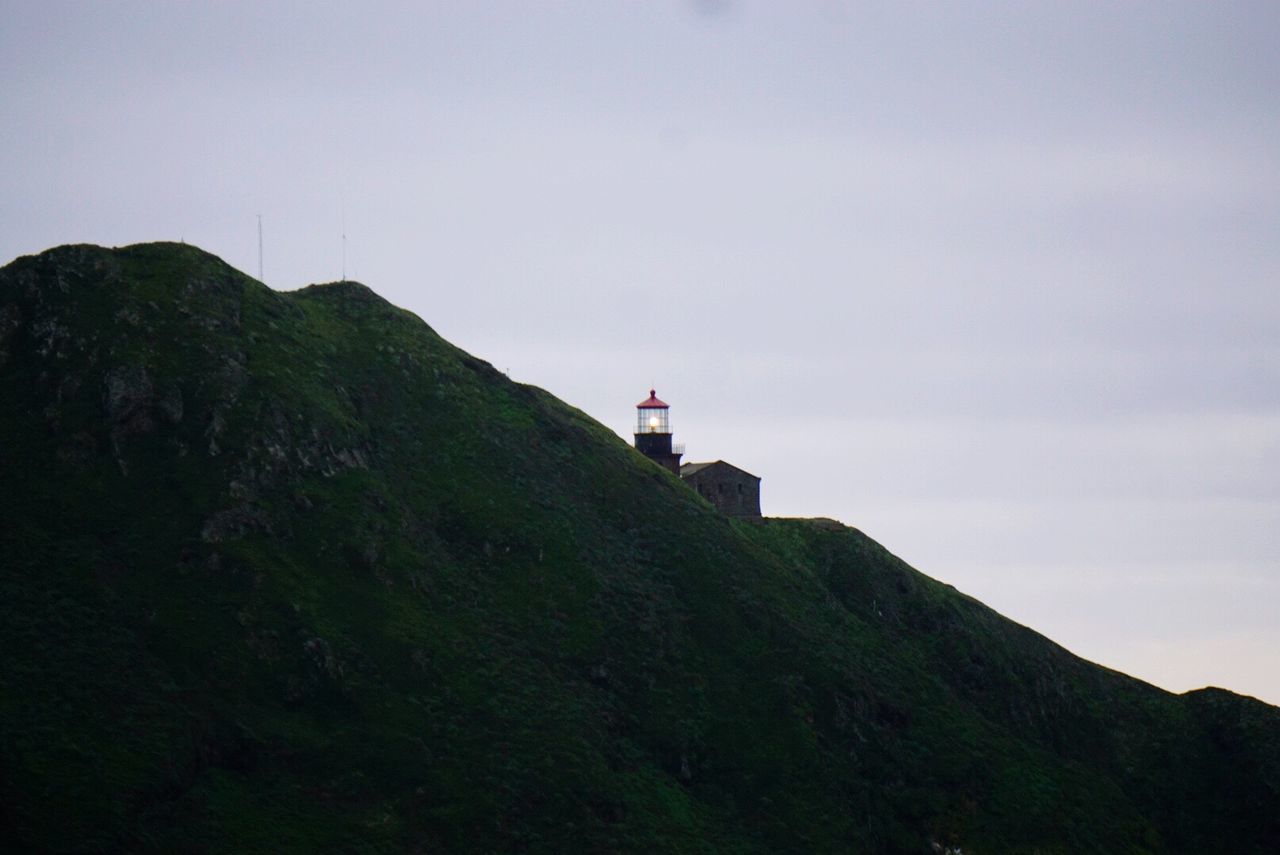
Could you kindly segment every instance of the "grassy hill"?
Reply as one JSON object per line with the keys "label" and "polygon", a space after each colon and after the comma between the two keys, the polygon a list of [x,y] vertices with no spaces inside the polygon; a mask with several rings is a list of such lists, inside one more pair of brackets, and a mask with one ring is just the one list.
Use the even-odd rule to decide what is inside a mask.
{"label": "grassy hill", "polygon": [[1280,852],[1280,709],[1217,689],[1176,696],[1087,662],[904,564],[859,531],[819,521],[732,522],[590,418],[535,388],[514,383],[355,282],[277,293],[192,246],[153,243],[114,250],[74,245],[15,260],[0,274],[0,836],[11,848],[63,851],[611,851],[1052,852]]}

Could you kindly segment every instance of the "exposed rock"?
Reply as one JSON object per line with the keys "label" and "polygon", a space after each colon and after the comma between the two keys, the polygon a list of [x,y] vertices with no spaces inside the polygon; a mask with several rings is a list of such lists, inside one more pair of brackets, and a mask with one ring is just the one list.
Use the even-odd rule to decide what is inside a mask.
{"label": "exposed rock", "polygon": [[423,675],[430,673],[432,662],[430,654],[420,648],[416,648],[411,654],[411,660],[416,670]]}
{"label": "exposed rock", "polygon": [[181,422],[184,412],[184,402],[181,387],[175,384],[164,387],[156,402],[156,407],[169,423],[176,425]]}
{"label": "exposed rock", "polygon": [[54,391],[52,398],[42,412],[51,432],[58,433],[62,426],[63,404],[74,399],[82,384],[82,376],[76,373],[70,373],[65,375]]}
{"label": "exposed rock", "polygon": [[221,408],[215,408],[210,417],[210,421],[205,431],[205,436],[209,439],[208,454],[211,458],[217,456],[221,450],[218,439],[226,429],[226,421]]}
{"label": "exposed rock", "polygon": [[58,358],[65,358],[67,354],[66,346],[70,341],[70,331],[55,318],[45,318],[32,325],[31,334],[36,346],[36,352],[42,357],[46,358],[52,355]]}
{"label": "exposed rock", "polygon": [[104,379],[105,393],[104,403],[108,420],[114,424],[126,424],[135,420],[149,409],[153,399],[153,385],[149,374],[143,365],[131,365],[112,369],[107,372]]}
{"label": "exposed rock", "polygon": [[223,328],[239,329],[241,322],[241,311],[242,293],[240,283],[228,276],[195,275],[186,281],[181,292],[177,310],[208,331]]}
{"label": "exposed rock", "polygon": [[215,380],[217,387],[217,396],[227,406],[235,403],[248,380],[248,372],[245,365],[247,357],[242,351],[224,355],[222,365],[217,373]]}
{"label": "exposed rock", "polygon": [[369,451],[367,443],[354,444],[346,437],[335,437],[334,433],[317,425],[299,425],[295,428],[279,401],[272,400],[265,405],[264,412],[260,418],[261,432],[250,439],[248,459],[252,468],[252,477],[258,484],[271,485],[296,474],[317,471],[326,476],[331,476],[348,469],[367,469],[369,465]]}
{"label": "exposed rock", "polygon": [[113,451],[122,474],[129,474],[124,454],[125,442],[132,436],[150,432],[155,426],[151,413],[154,397],[152,381],[145,367],[138,364],[113,368],[104,377],[104,406],[110,430]]}
{"label": "exposed rock", "polygon": [[678,775],[680,781],[687,784],[693,781],[693,772],[687,754],[682,753],[680,757],[680,765]]}
{"label": "exposed rock", "polygon": [[265,513],[259,508],[253,505],[246,504],[217,512],[206,520],[201,530],[201,539],[208,543],[216,543],[238,538],[251,531],[257,530],[270,532],[271,527]]}
{"label": "exposed rock", "polygon": [[340,679],[343,675],[343,666],[341,662],[334,654],[331,647],[327,641],[319,637],[313,637],[306,640],[303,645],[304,650],[310,658],[317,671],[335,681]]}
{"label": "exposed rock", "polygon": [[0,367],[4,366],[8,359],[10,348],[10,343],[22,322],[22,314],[20,308],[17,304],[8,304],[0,308]]}
{"label": "exposed rock", "polygon": [[114,315],[115,319],[131,326],[139,326],[141,321],[140,316],[134,307],[121,307]]}

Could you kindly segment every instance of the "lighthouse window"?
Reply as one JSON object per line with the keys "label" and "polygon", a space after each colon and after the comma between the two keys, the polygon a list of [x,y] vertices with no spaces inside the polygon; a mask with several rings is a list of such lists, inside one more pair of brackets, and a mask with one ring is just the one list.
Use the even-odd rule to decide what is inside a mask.
{"label": "lighthouse window", "polygon": [[637,410],[637,422],[636,433],[670,433],[668,417],[668,410],[659,408],[642,408]]}

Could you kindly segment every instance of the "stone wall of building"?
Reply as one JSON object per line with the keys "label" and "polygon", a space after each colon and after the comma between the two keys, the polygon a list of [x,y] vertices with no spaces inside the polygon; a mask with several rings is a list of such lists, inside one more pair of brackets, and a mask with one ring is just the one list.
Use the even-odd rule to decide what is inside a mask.
{"label": "stone wall of building", "polygon": [[761,515],[760,504],[760,478],[722,461],[708,463],[691,463],[681,466],[680,473],[685,482],[723,513],[729,516],[758,519]]}

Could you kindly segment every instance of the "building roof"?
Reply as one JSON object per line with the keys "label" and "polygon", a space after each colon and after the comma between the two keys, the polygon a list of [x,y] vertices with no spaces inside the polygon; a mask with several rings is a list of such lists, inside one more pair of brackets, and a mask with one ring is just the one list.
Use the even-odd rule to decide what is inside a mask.
{"label": "building roof", "polygon": [[708,462],[694,462],[682,464],[680,468],[680,475],[682,478],[692,476],[705,469],[717,466],[726,467],[756,480],[761,480],[759,476],[756,476],[722,460],[717,460]]}
{"label": "building roof", "polygon": [[668,409],[669,405],[657,398],[654,389],[650,389],[649,398],[636,405],[638,409]]}
{"label": "building roof", "polygon": [[699,471],[707,467],[712,465],[712,462],[696,462],[692,463],[683,463],[680,468],[680,473],[682,477],[694,474]]}

